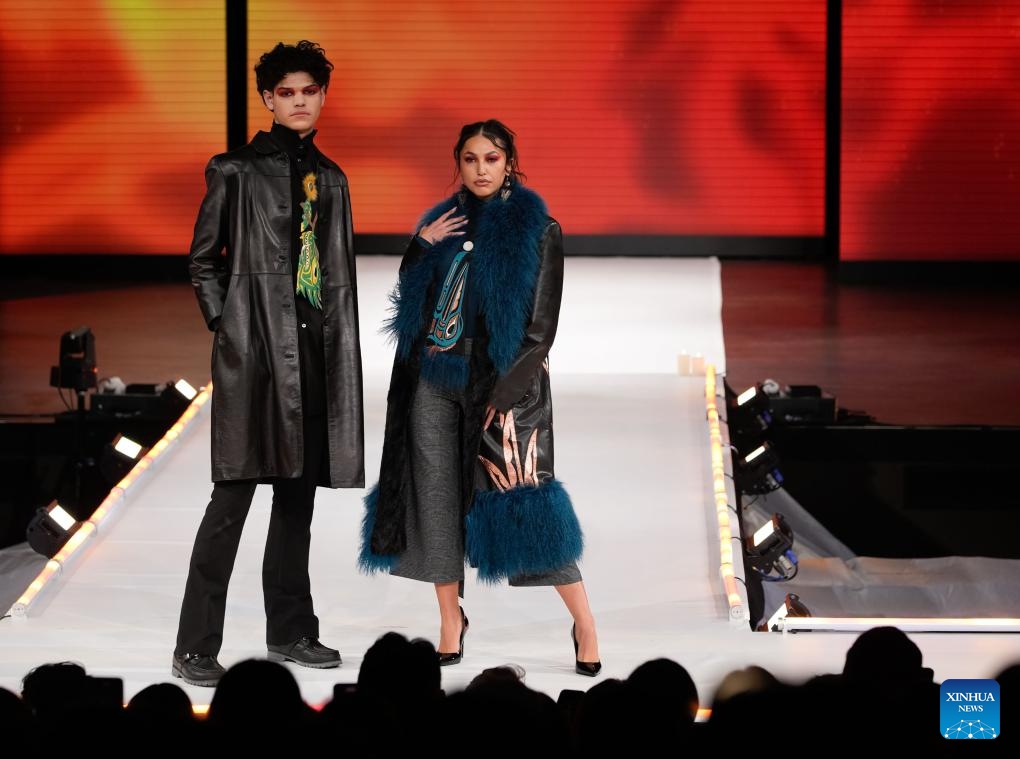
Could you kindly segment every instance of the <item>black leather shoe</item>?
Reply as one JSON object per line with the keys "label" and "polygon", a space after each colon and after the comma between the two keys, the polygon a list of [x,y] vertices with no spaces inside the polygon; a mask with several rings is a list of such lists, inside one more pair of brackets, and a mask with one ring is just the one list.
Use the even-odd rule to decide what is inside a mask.
{"label": "black leather shoe", "polygon": [[462,628],[459,641],[459,651],[447,653],[441,652],[437,652],[438,662],[440,666],[447,666],[459,663],[463,659],[464,644],[464,640],[469,624],[462,607],[460,607],[460,611],[462,619]]}
{"label": "black leather shoe", "polygon": [[226,670],[218,662],[215,656],[203,654],[188,654],[181,655],[173,654],[172,671],[172,677],[183,679],[185,683],[196,686],[215,687]]}
{"label": "black leather shoe", "polygon": [[576,636],[576,629],[572,624],[571,633],[571,638],[573,642],[575,653],[575,670],[577,674],[593,677],[599,674],[602,666],[601,661],[589,662],[580,661],[577,657],[579,646]]}
{"label": "black leather shoe", "polygon": [[268,645],[268,660],[278,662],[293,662],[302,666],[313,668],[334,668],[339,666],[342,661],[339,651],[325,646],[316,638],[305,636],[293,642],[283,645]]}

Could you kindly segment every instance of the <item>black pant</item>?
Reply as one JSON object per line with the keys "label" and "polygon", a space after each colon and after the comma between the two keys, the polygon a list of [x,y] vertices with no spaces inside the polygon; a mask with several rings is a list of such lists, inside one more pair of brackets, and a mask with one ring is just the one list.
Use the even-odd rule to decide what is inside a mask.
{"label": "black pant", "polygon": [[[316,486],[324,463],[326,427],[324,416],[304,416],[304,472],[301,478],[274,480],[272,506],[262,569],[263,592],[266,616],[266,643],[276,645],[286,644],[305,636],[319,637],[319,621],[314,613],[308,570],[311,526]],[[175,654],[191,653],[217,655],[222,645],[227,592],[244,524],[258,483],[254,480],[214,482],[213,492],[195,539],[181,611]]]}

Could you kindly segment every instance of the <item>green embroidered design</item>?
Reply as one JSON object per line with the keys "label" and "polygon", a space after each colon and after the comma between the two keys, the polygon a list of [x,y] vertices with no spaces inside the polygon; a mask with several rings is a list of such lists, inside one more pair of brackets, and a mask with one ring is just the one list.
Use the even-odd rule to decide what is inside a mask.
{"label": "green embroidered design", "polygon": [[315,231],[317,218],[314,205],[317,199],[316,175],[310,172],[303,179],[303,186],[305,201],[301,203],[302,214],[300,232],[301,245],[298,266],[296,290],[297,294],[302,295],[313,305],[321,310],[319,255]]}

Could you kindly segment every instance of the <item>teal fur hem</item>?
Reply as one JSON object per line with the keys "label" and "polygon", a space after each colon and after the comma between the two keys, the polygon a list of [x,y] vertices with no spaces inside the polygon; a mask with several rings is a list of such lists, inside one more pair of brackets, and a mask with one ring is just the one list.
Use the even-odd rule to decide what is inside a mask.
{"label": "teal fur hem", "polygon": [[398,555],[380,555],[371,551],[371,538],[374,527],[379,495],[379,487],[377,483],[364,498],[365,512],[362,519],[361,530],[361,545],[357,563],[359,571],[365,574],[390,571],[396,564],[398,560]]}
{"label": "teal fur hem", "polygon": [[430,353],[427,347],[423,349],[420,367],[420,375],[423,380],[436,387],[452,390],[460,390],[467,386],[470,370],[468,358],[464,355],[445,352]]}
{"label": "teal fur hem", "polygon": [[488,491],[476,493],[474,503],[466,519],[466,554],[471,566],[476,567],[479,581],[495,584],[514,577],[552,571],[580,558],[583,551],[583,534],[567,492],[560,481],[553,479],[539,486],[522,486],[504,492]]}

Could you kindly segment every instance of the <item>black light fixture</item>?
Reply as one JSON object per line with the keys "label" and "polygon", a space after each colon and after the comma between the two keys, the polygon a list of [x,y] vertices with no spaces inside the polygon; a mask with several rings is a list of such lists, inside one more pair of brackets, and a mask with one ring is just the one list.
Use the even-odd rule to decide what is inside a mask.
{"label": "black light fixture", "polygon": [[187,408],[198,392],[193,386],[184,379],[179,379],[175,381],[170,381],[161,386],[157,387],[162,401],[172,408],[174,416],[179,416]]}
{"label": "black light fixture", "polygon": [[770,396],[766,393],[762,383],[756,383],[738,395],[726,384],[727,415],[726,422],[730,439],[736,448],[743,453],[759,445],[763,442],[766,433],[773,421]]}
{"label": "black light fixture", "polygon": [[50,386],[58,388],[75,390],[81,393],[97,386],[97,372],[94,335],[88,326],[81,326],[63,334],[60,343],[59,365],[51,367]]}
{"label": "black light fixture", "polygon": [[51,558],[57,554],[63,546],[78,529],[82,524],[56,501],[52,501],[47,507],[38,509],[35,515],[28,524],[26,531],[26,538],[30,547],[38,553]]}
{"label": "black light fixture", "polygon": [[771,443],[766,441],[759,446],[738,460],[734,475],[735,485],[741,492],[751,494],[764,494],[775,491],[781,487],[783,482],[783,477],[778,467],[779,463],[779,457]]}
{"label": "black light fixture", "polygon": [[797,594],[790,593],[786,595],[783,602],[768,619],[757,627],[757,631],[770,631],[774,632],[779,630],[779,624],[781,620],[787,617],[811,617],[812,615],[810,611]]}
{"label": "black light fixture", "polygon": [[762,431],[766,430],[772,422],[771,406],[770,399],[761,383],[757,383],[735,397],[736,406],[741,411]]}
{"label": "black light fixture", "polygon": [[791,579],[797,574],[797,558],[792,549],[794,538],[793,532],[782,514],[774,513],[769,521],[764,524],[749,537],[745,538],[745,548],[748,564],[763,580],[778,581]]}
{"label": "black light fixture", "polygon": [[112,442],[107,443],[100,458],[100,470],[105,479],[113,486],[122,480],[147,451],[141,444],[122,434],[118,434]]}

